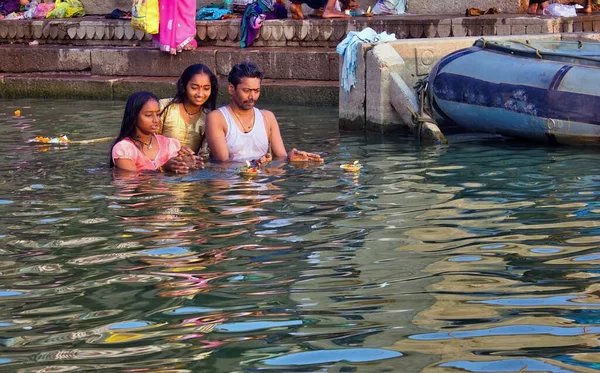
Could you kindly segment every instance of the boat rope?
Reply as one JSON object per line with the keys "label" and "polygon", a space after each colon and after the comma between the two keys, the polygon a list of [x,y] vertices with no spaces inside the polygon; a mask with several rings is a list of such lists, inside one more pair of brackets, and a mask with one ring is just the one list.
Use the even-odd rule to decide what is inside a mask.
{"label": "boat rope", "polygon": [[511,40],[511,42],[522,45],[535,50],[536,55],[539,59],[543,59],[543,57],[539,49],[531,45],[530,45],[528,40],[524,43],[519,41],[513,40]]}
{"label": "boat rope", "polygon": [[429,82],[427,77],[418,80],[413,88],[417,94],[419,110],[417,114],[409,105],[407,108],[411,114],[413,123],[416,125],[416,134],[419,138],[421,136],[423,124],[428,122],[437,125],[437,124],[430,116],[425,114],[425,97],[428,87]]}

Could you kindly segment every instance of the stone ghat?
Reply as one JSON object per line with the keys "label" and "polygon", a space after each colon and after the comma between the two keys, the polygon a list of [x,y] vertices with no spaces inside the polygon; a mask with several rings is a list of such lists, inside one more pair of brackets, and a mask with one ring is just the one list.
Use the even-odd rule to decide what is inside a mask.
{"label": "stone ghat", "polygon": [[[474,17],[432,16],[417,15],[358,17],[347,20],[313,19],[303,20],[271,20],[264,22],[259,34],[252,47],[334,47],[352,31],[357,31],[370,27],[379,32],[385,31],[396,34],[397,39],[478,36],[492,36],[600,31],[600,15],[582,15],[571,18],[555,18],[514,14],[500,14]],[[132,29],[129,21],[117,20],[109,20],[99,17],[82,17],[84,18],[45,20],[0,20],[0,43],[27,43],[35,40],[42,44],[64,44],[82,46],[149,46],[151,42],[151,35]],[[240,33],[240,19],[215,21],[197,21],[197,38],[200,46],[239,47]]]}
{"label": "stone ghat", "polygon": [[26,45],[6,44],[0,46],[0,72],[9,73],[77,73],[98,76],[145,77],[178,77],[187,66],[196,63],[203,63],[219,76],[226,77],[233,65],[247,59],[259,65],[263,71],[266,79],[339,81],[339,55],[331,49],[319,48],[303,48],[299,51],[285,48],[250,48],[246,49],[219,47],[203,47],[173,56],[153,48],[141,47],[100,47],[96,46],[86,47],[74,47],[54,45],[42,45],[34,47]]}

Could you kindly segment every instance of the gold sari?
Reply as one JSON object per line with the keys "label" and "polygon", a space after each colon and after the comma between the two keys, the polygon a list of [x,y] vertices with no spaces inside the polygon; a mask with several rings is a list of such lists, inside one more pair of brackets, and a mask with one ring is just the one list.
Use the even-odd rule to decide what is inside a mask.
{"label": "gold sari", "polygon": [[[165,136],[174,138],[179,140],[182,146],[187,146],[203,157],[208,156],[208,148],[207,143],[204,137],[206,117],[206,113],[203,111],[195,122],[188,124],[181,115],[178,104],[173,104],[161,115],[161,123],[157,133]],[[159,100],[161,112],[171,101],[170,98]]]}

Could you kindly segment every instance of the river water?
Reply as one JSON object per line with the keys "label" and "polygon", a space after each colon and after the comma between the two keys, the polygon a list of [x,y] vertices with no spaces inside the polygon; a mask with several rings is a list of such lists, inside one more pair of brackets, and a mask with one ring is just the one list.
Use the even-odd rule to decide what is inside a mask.
{"label": "river water", "polygon": [[[2,100],[0,106],[0,372],[474,372],[587,372],[599,369],[600,296],[600,205],[600,154],[593,148],[551,148],[480,136],[451,136],[449,146],[418,147],[412,139],[338,133],[336,108],[270,107],[279,119],[287,146],[322,153],[324,165],[301,167],[275,162],[254,179],[242,179],[234,168],[210,167],[187,175],[116,176],[107,166],[110,142],[61,146],[40,146],[26,142],[33,137],[67,134],[73,141],[117,135],[124,102]],[[346,173],[338,166],[358,159],[362,165],[360,174]]]}

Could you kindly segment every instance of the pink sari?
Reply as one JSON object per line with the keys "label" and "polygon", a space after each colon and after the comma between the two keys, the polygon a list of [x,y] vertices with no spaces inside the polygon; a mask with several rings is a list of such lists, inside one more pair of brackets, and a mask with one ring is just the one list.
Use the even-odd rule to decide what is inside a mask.
{"label": "pink sari", "polygon": [[196,34],[196,25],[195,21],[196,9],[196,0],[159,0],[160,14],[160,19],[159,34],[153,36],[153,45],[159,47],[161,51],[164,51],[174,55],[179,52],[183,51],[184,47],[189,44],[196,47],[197,43],[195,38]]}

